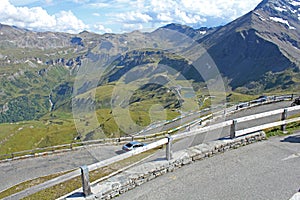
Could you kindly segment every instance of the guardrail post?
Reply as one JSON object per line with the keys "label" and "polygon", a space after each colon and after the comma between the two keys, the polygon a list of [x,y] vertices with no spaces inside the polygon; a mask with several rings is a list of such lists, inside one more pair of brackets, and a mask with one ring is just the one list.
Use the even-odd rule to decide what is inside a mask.
{"label": "guardrail post", "polygon": [[166,148],[166,158],[168,161],[172,159],[172,144],[173,138],[172,137],[168,135],[167,137],[168,141]]}
{"label": "guardrail post", "polygon": [[230,130],[230,138],[232,139],[236,137],[236,134],[235,136],[236,132],[236,127],[237,121],[236,120],[232,120],[232,124]]}
{"label": "guardrail post", "polygon": [[[287,114],[288,110],[286,109],[285,108],[282,114],[281,119],[282,121],[287,119]],[[286,132],[286,124],[282,124],[284,125],[281,125],[281,130],[284,132]]]}
{"label": "guardrail post", "polygon": [[85,197],[90,195],[92,194],[90,184],[89,178],[89,174],[88,167],[86,166],[81,166],[80,169],[81,169],[81,173],[82,183],[83,193]]}

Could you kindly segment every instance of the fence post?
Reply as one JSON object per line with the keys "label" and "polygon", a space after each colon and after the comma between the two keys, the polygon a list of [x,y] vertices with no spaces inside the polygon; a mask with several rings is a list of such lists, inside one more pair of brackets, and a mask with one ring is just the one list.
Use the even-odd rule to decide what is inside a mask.
{"label": "fence post", "polygon": [[84,196],[86,197],[92,194],[90,184],[89,178],[89,174],[88,167],[86,166],[82,166],[80,167],[81,171],[82,184],[83,192]]}
{"label": "fence post", "polygon": [[172,144],[173,138],[172,137],[168,135],[167,137],[168,141],[166,148],[166,158],[168,161],[172,159]]}
{"label": "fence post", "polygon": [[235,132],[236,134],[236,126],[237,122],[234,118],[234,120],[232,120],[232,124],[230,130],[230,138],[232,139],[236,137]]}
{"label": "fence post", "polygon": [[[281,119],[282,121],[287,119],[287,114],[288,110],[286,109],[285,108],[282,114]],[[281,130],[284,132],[286,132],[286,124],[282,124],[284,125],[281,125]]]}

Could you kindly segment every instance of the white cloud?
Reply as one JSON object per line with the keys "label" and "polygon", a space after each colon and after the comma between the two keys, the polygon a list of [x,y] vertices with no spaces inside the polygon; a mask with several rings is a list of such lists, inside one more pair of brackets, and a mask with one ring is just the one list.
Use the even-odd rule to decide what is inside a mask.
{"label": "white cloud", "polygon": [[75,3],[84,4],[84,3],[88,3],[90,1],[88,0],[71,0]]}
{"label": "white cloud", "polygon": [[115,14],[116,21],[117,20],[121,22],[125,22],[130,24],[135,23],[147,23],[152,20],[152,16],[151,18],[148,14],[145,14],[140,12],[130,11],[132,12],[121,13]]}
{"label": "white cloud", "polygon": [[81,20],[77,19],[77,17],[70,11],[61,11],[61,12],[55,15],[56,21],[57,23],[55,28],[57,28],[61,31],[73,33],[77,33],[76,32],[88,29],[88,26],[84,24]]}
{"label": "white cloud", "polygon": [[[215,21],[228,22],[248,12],[254,8],[261,0],[215,0],[211,1],[205,0],[163,0],[165,1],[157,0],[149,0],[145,1],[139,0],[130,0],[130,6],[133,11],[126,12],[110,15],[116,17],[111,20],[113,21],[115,20],[123,24],[129,24],[128,27],[132,26],[132,24],[149,23],[156,24],[160,24],[173,22],[177,23],[186,24],[194,27],[198,27],[202,25],[206,22],[208,18],[219,19]],[[112,6],[117,2],[123,2],[128,0],[112,0]]]}
{"label": "white cloud", "polygon": [[111,4],[105,3],[99,2],[101,3],[93,3],[89,4],[90,7],[97,8],[103,8],[110,7],[110,5]]}
{"label": "white cloud", "polygon": [[98,17],[101,15],[98,13],[94,13],[91,15]]}
{"label": "white cloud", "polygon": [[122,29],[123,31],[128,32],[126,31],[139,30],[143,30],[144,27],[143,26],[140,22],[139,24],[123,24]]}
{"label": "white cloud", "polygon": [[[19,0],[9,0],[15,2],[14,6],[7,0],[1,0],[0,15],[0,23],[5,23],[35,30],[41,30],[66,31],[74,33],[91,29],[94,31],[107,32],[109,27],[114,31],[127,30],[131,31],[135,29],[152,28],[172,23],[177,23],[184,24],[197,28],[201,26],[215,26],[229,22],[246,13],[253,9],[261,0],[215,0],[211,1],[205,0],[117,0],[67,0],[63,1],[57,0],[24,0],[24,2],[30,2],[42,6],[33,8],[25,7],[17,7],[16,5],[27,5],[24,3],[18,4]],[[85,19],[79,20],[69,9],[74,9],[70,7],[71,4],[81,16],[90,15]],[[49,15],[45,9],[50,9],[50,7],[58,13]],[[48,2],[48,8],[43,9],[42,2]],[[92,25],[86,26],[82,20],[84,20]],[[101,25],[97,25],[100,19],[102,20]],[[62,11],[57,11],[60,5]],[[58,6],[54,9],[54,5]],[[118,26],[120,30],[116,30]]]}
{"label": "white cloud", "polygon": [[48,4],[52,4],[53,2],[53,0],[45,0],[45,3]]}
{"label": "white cloud", "polygon": [[88,26],[86,25],[80,20],[70,11],[62,11],[54,15],[49,15],[46,10],[40,7],[34,7],[30,8],[26,7],[17,7],[13,5],[7,0],[2,0],[2,4],[0,8],[0,23],[11,25],[14,25],[19,27],[26,28],[32,30],[47,31],[56,31],[73,33],[77,33],[83,30],[88,29]]}
{"label": "white cloud", "polygon": [[106,28],[101,24],[96,24],[95,26],[94,24],[94,28],[97,32],[104,33],[112,33],[112,30],[110,28]]}

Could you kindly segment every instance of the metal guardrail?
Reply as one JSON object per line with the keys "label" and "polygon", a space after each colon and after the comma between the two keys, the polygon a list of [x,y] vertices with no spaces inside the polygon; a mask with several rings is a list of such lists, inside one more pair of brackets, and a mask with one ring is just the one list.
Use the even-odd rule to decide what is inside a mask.
{"label": "metal guardrail", "polygon": [[[165,137],[170,134],[172,134],[179,130],[190,126],[191,127],[198,124],[203,121],[209,119],[213,115],[208,115],[190,122],[183,125],[175,128],[168,131],[162,131],[157,133],[145,135],[134,135],[130,137],[110,138],[77,142],[42,148],[38,148],[34,149],[0,155],[0,162],[3,162],[18,159],[25,159],[25,158],[41,156],[73,150],[75,150],[84,146],[96,144],[119,144],[135,140],[144,142],[149,141],[157,140]],[[226,114],[238,111],[242,109],[246,109],[251,107],[286,100],[292,100],[296,94],[289,94],[291,95],[273,96],[269,96],[267,101],[252,100],[252,101],[240,103],[225,109],[226,110],[221,110],[213,114],[214,116],[219,115]],[[212,109],[205,109],[203,110],[189,113],[184,116],[178,117],[172,120],[167,121],[162,124],[152,127],[155,128],[163,126],[194,114],[200,114],[204,112],[210,111]]]}
{"label": "metal guardrail", "polygon": [[[229,134],[231,139],[239,136],[244,135],[268,128],[277,126],[281,126],[282,130],[284,131],[286,127],[286,124],[294,122],[300,121],[300,117],[292,118],[287,120],[287,113],[293,111],[300,110],[300,106],[292,107],[256,114],[231,120],[205,127],[195,131],[190,131],[178,134],[164,138],[140,148],[124,153],[103,161],[86,166],[74,171],[43,183],[24,190],[8,197],[3,199],[20,199],[45,189],[69,180],[76,177],[81,175],[84,194],[87,196],[91,194],[90,191],[91,191],[89,181],[88,175],[89,171],[92,171],[109,165],[116,162],[121,161],[125,159],[149,150],[154,149],[163,145],[167,144],[166,153],[166,159],[170,160],[172,156],[171,155],[172,150],[171,148],[173,140],[177,140],[203,133],[228,126],[232,127]],[[236,131],[236,125],[239,123],[262,118],[279,114],[282,120],[274,122],[244,129]]]}

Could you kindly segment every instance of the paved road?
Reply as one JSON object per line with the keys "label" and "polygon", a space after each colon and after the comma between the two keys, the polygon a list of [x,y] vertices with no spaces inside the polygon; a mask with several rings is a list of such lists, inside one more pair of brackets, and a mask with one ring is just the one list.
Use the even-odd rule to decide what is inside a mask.
{"label": "paved road", "polygon": [[121,146],[102,146],[98,145],[87,149],[85,148],[78,150],[70,152],[58,154],[51,155],[43,157],[24,159],[26,160],[18,160],[4,163],[0,163],[0,191],[4,190],[8,188],[24,181],[51,174],[77,168],[81,166],[90,164],[112,157],[116,155],[121,148]]}
{"label": "paved road", "polygon": [[[224,128],[211,131],[194,136],[187,138],[181,140],[174,143],[173,142],[172,149],[173,152],[179,151],[187,148],[193,146],[210,141],[220,139],[218,138],[229,137],[230,127],[224,127]],[[263,106],[254,107],[250,109],[246,109],[230,115],[215,119],[210,124],[220,123],[220,121],[224,121],[250,115],[269,111],[282,108],[288,107],[290,104],[289,100],[288,101],[280,102],[272,104],[268,104]],[[246,128],[251,126],[255,126],[270,122],[273,122],[280,119],[280,115],[276,116],[271,116],[247,122],[242,124],[238,124],[238,129]],[[150,158],[143,162],[147,162],[160,159],[165,158],[165,150],[160,150],[154,155]],[[192,129],[200,128],[197,126]],[[289,114],[295,114],[294,112]]]}
{"label": "paved road", "polygon": [[[0,163],[0,191],[1,191],[21,182],[43,176],[59,172],[73,169],[79,167],[83,165],[88,165],[114,156],[118,154],[122,146],[97,146],[99,147],[94,147],[66,153],[37,158],[22,160],[14,161],[6,163]],[[174,151],[180,150],[188,147],[197,143],[210,140],[219,138],[220,136],[217,131],[212,134],[208,134],[200,136],[200,139],[196,137],[183,140],[179,143],[174,144]],[[290,102],[279,102],[281,103],[272,104],[245,110],[228,117],[226,118],[234,118],[251,114],[256,113],[263,112],[268,110],[272,110],[289,106]],[[165,153],[161,152],[156,155],[156,157],[159,157]],[[223,132],[226,132],[225,128]]]}
{"label": "paved road", "polygon": [[180,200],[184,199],[195,200],[207,199],[212,200],[241,200],[239,199],[248,200],[281,200],[291,198],[300,188],[300,132],[292,136],[288,136],[284,138],[276,137],[263,142],[256,143],[209,158],[192,164],[179,169],[174,172],[166,174],[140,186],[120,196],[115,200],[137,200],[141,199],[146,200],[160,199],[169,200]]}
{"label": "paved road", "polygon": [[[219,122],[233,119],[259,113],[265,112],[282,108],[285,108],[290,106],[291,101],[285,101],[276,103],[270,104],[268,104],[261,106],[254,107],[249,109],[245,109],[230,115],[224,116],[221,117],[211,122],[211,124],[219,123]],[[189,139],[189,144],[185,144],[189,146],[194,146],[198,144],[200,144],[207,141],[215,140],[219,138],[226,137],[228,137],[230,132],[230,126],[211,131],[207,133],[202,134],[195,136],[190,140]],[[242,129],[260,125],[280,120],[281,115],[277,115],[261,118],[258,120],[253,120],[242,123],[237,124],[237,130],[241,130]],[[192,129],[196,129],[200,127],[199,126],[197,126]],[[290,115],[295,114],[295,112],[291,113],[288,114]]]}
{"label": "paved road", "polygon": [[169,130],[175,128],[192,121],[200,118],[200,116],[206,115],[210,113],[210,111],[204,111],[200,113],[192,113],[192,114],[177,120],[169,123],[167,124],[161,124],[156,127],[152,128],[148,130],[145,130],[138,135],[147,135],[156,133]]}

